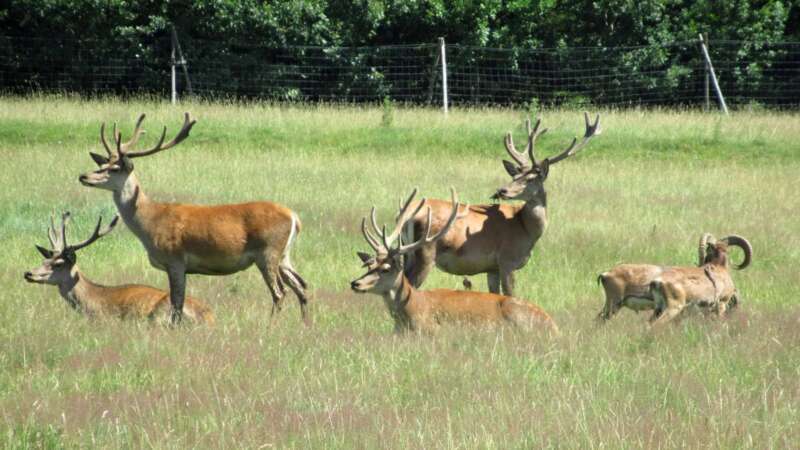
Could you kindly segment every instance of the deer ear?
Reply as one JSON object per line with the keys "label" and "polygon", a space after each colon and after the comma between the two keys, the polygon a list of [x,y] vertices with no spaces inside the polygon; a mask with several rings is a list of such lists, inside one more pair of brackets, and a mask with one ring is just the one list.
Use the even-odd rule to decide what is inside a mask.
{"label": "deer ear", "polygon": [[510,176],[514,177],[519,174],[521,170],[518,166],[511,162],[506,160],[502,160],[505,169]]}
{"label": "deer ear", "polygon": [[54,254],[53,251],[49,250],[37,245],[35,245],[36,249],[46,258],[52,258]]}
{"label": "deer ear", "polygon": [[368,262],[372,259],[372,255],[362,252],[357,252],[358,257],[360,258],[363,263],[367,263]]}
{"label": "deer ear", "polygon": [[90,155],[94,161],[98,166],[101,166],[107,163],[108,163],[109,159],[107,157],[91,152],[90,151]]}

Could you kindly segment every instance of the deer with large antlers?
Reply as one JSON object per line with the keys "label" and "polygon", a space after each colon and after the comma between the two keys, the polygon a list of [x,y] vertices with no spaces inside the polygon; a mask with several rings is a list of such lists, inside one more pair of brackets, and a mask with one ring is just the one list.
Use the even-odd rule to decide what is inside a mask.
{"label": "deer with large antlers", "polygon": [[[505,169],[513,178],[511,182],[497,190],[492,198],[498,200],[523,200],[522,205],[500,204],[470,206],[461,219],[437,242],[422,245],[407,259],[405,273],[414,287],[421,286],[434,264],[447,273],[468,276],[486,272],[490,291],[507,295],[513,295],[514,272],[525,266],[535,245],[547,227],[547,198],[544,186],[551,166],[579,152],[593,137],[601,132],[598,115],[594,123],[590,123],[588,113],[585,113],[585,134],[579,143],[576,137],[567,148],[555,156],[537,161],[534,148],[536,139],[548,130],[540,128],[541,120],[537,120],[533,129],[528,119],[526,126],[528,134],[525,152],[516,151],[510,131],[504,139],[506,150],[515,162],[503,161]],[[437,233],[444,228],[452,203],[441,200],[429,200],[428,204],[432,211],[431,217],[418,212],[409,222],[405,233],[417,240],[428,227]]]}
{"label": "deer with large antlers", "polygon": [[527,329],[541,329],[557,335],[558,328],[548,314],[537,306],[515,298],[492,293],[440,289],[425,291],[418,291],[403,273],[403,257],[423,247],[434,243],[445,235],[457,221],[459,204],[452,188],[451,210],[444,223],[435,234],[431,235],[431,225],[427,226],[421,238],[412,242],[404,243],[400,237],[404,223],[421,212],[428,217],[427,224],[432,224],[432,210],[424,198],[412,207],[415,190],[401,208],[394,230],[388,235],[385,226],[379,230],[373,206],[370,220],[372,231],[368,230],[366,217],[362,221],[361,228],[365,239],[376,254],[357,253],[368,271],[350,284],[351,288],[358,293],[370,292],[381,295],[394,321],[396,332],[411,331],[433,332],[440,324],[447,322],[465,322],[495,324],[508,324]]}
{"label": "deer with large antlers", "polygon": [[657,327],[674,319],[690,306],[698,306],[710,311],[715,311],[720,318],[737,305],[739,300],[736,289],[729,270],[729,246],[738,246],[744,251],[744,261],[734,267],[738,270],[742,270],[750,264],[752,257],[752,245],[744,238],[734,234],[718,240],[708,233],[704,233],[701,237],[698,247],[698,267],[669,267],[647,264],[621,264],[600,275],[597,280],[603,286],[606,296],[605,304],[598,317],[603,322],[614,316],[623,306],[637,311],[646,310],[654,310],[650,320],[651,325]]}
{"label": "deer with large antlers", "polygon": [[[48,229],[51,250],[37,245],[37,249],[45,259],[41,266],[24,274],[25,280],[31,283],[49,284],[58,286],[60,294],[70,307],[89,316],[110,316],[122,318],[154,319],[169,316],[169,293],[146,285],[131,284],[116,286],[104,286],[93,282],[80,271],[77,264],[76,252],[90,245],[113,230],[119,217],[115,216],[109,224],[101,230],[102,217],[100,218],[91,236],[83,242],[71,245],[66,242],[66,227],[70,214],[65,213],[58,231],[52,220]],[[183,307],[183,314],[192,322],[214,324],[214,316],[209,308],[201,301],[192,297],[187,297]]]}
{"label": "deer with large antlers", "polygon": [[173,323],[180,323],[187,274],[226,275],[241,271],[255,264],[261,273],[273,300],[272,315],[281,310],[286,284],[297,296],[300,304],[302,320],[308,325],[306,283],[293,267],[290,260],[290,249],[302,226],[297,214],[280,204],[265,201],[226,205],[207,206],[188,204],[161,203],[150,199],[144,192],[134,172],[133,159],[154,154],[169,149],[186,139],[195,122],[186,112],[182,128],[173,139],[165,144],[166,126],[157,144],[150,149],[136,152],[131,151],[142,133],[143,113],[138,119],[131,139],[125,143],[114,125],[115,150],[110,149],[105,136],[105,124],[101,125],[100,138],[108,156],[90,153],[99,169],[79,176],[79,181],[84,185],[112,191],[114,201],[123,220],[131,231],[136,235],[146,249],[151,265],[168,274]]}

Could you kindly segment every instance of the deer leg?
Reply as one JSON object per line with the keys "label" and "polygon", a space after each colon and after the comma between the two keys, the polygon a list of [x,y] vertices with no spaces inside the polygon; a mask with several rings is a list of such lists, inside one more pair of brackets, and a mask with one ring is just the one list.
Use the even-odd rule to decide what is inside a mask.
{"label": "deer leg", "polygon": [[514,280],[514,275],[513,271],[509,271],[501,272],[500,278],[503,295],[509,296],[513,296]]}
{"label": "deer leg", "polygon": [[185,285],[186,278],[185,267],[181,264],[167,266],[167,271],[170,288],[170,302],[172,307],[171,316],[171,324],[176,325],[180,324],[183,316],[183,306],[185,298]]}
{"label": "deer leg", "polygon": [[301,310],[301,318],[306,326],[310,326],[310,321],[307,309],[308,299],[305,292],[306,282],[290,267],[280,266],[280,275],[279,282],[282,278],[284,281],[297,296]]}
{"label": "deer leg", "polygon": [[412,286],[416,288],[420,287],[429,274],[435,262],[436,250],[436,244],[432,243],[424,246],[415,252],[412,258],[407,258],[404,270],[405,274]]}
{"label": "deer leg", "polygon": [[487,283],[489,292],[494,293],[500,293],[500,278],[498,272],[487,272]]}
{"label": "deer leg", "polygon": [[283,291],[279,288],[277,270],[277,264],[269,264],[268,260],[264,259],[261,259],[255,262],[270,292],[273,302],[271,313],[271,318],[282,309]]}
{"label": "deer leg", "polygon": [[604,289],[606,300],[603,308],[598,315],[598,321],[604,322],[612,318],[621,308],[623,301],[623,291],[610,280],[605,278],[601,275],[598,279]]}

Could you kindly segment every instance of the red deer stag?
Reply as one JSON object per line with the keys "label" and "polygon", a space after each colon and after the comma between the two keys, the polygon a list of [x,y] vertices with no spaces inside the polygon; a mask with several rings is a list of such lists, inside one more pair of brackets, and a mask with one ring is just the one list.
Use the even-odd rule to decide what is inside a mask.
{"label": "red deer stag", "polygon": [[[68,245],[66,238],[66,227],[70,214],[64,213],[59,231],[51,221],[48,231],[48,236],[52,250],[36,245],[37,249],[45,259],[41,266],[24,274],[25,281],[58,286],[61,295],[71,308],[89,316],[113,316],[121,318],[153,319],[168,316],[170,307],[169,294],[165,291],[144,285],[130,284],[118,286],[105,286],[94,283],[79,270],[75,252],[90,245],[110,232],[115,226],[119,217],[115,216],[108,226],[101,231],[101,217],[92,235],[86,240],[78,244]],[[198,323],[214,324],[214,316],[209,308],[201,301],[189,296],[183,306],[183,313],[191,320]]]}
{"label": "red deer stag", "polygon": [[306,283],[291,265],[289,252],[301,226],[297,214],[280,204],[265,201],[226,205],[206,206],[190,204],[161,203],[150,199],[144,192],[134,172],[133,159],[151,155],[169,149],[186,139],[195,122],[186,112],[182,128],[172,140],[164,145],[166,126],[157,145],[147,150],[134,152],[132,148],[142,133],[141,125],[146,115],[139,116],[131,140],[124,142],[114,126],[115,150],[110,149],[105,137],[105,123],[100,128],[100,138],[108,156],[90,154],[99,168],[80,176],[79,181],[84,185],[112,191],[114,201],[123,220],[145,247],[152,266],[167,273],[169,281],[173,323],[180,323],[185,294],[186,274],[227,275],[241,271],[255,264],[260,271],[272,297],[273,302],[272,313],[280,312],[286,284],[298,296],[303,320],[308,326]]}
{"label": "red deer stag", "polygon": [[[445,235],[457,219],[459,207],[454,189],[452,193],[451,210],[437,234],[431,235],[431,226],[426,227],[423,236],[414,242],[403,243],[400,235],[405,221],[421,212],[426,203],[425,198],[415,206],[412,214],[407,214],[416,193],[416,188],[402,208],[394,230],[387,235],[385,225],[381,231],[377,225],[374,206],[371,213],[372,233],[367,228],[367,218],[363,219],[361,226],[364,237],[376,255],[358,252],[358,255],[367,269],[366,273],[351,283],[351,288],[358,293],[372,292],[381,296],[395,322],[395,332],[414,331],[432,332],[443,322],[465,322],[495,324],[508,324],[527,329],[541,329],[557,335],[558,329],[551,317],[537,306],[515,298],[492,293],[440,289],[425,291],[418,291],[403,273],[403,256],[435,241]],[[428,206],[424,213],[430,218],[426,223],[431,224],[432,209]]]}
{"label": "red deer stag", "polygon": [[[484,205],[472,205],[443,237],[436,242],[421,245],[406,261],[405,273],[414,287],[421,286],[434,264],[447,273],[464,276],[487,273],[489,291],[499,294],[501,286],[505,295],[513,296],[514,272],[525,266],[536,243],[544,232],[547,225],[547,200],[544,185],[551,166],[579,152],[593,137],[601,132],[598,115],[593,125],[589,122],[589,114],[585,112],[585,134],[579,143],[576,137],[567,148],[557,155],[540,161],[535,158],[535,142],[547,129],[539,130],[541,120],[537,120],[534,128],[527,120],[526,125],[528,136],[525,153],[516,150],[510,131],[505,138],[505,147],[514,162],[503,160],[504,167],[514,180],[496,191],[492,198],[499,200],[523,200],[521,205],[502,204]],[[409,222],[405,234],[418,240],[428,226],[437,234],[446,222],[452,203],[442,200],[429,200],[428,204],[432,210],[430,223],[426,214],[418,213]]]}

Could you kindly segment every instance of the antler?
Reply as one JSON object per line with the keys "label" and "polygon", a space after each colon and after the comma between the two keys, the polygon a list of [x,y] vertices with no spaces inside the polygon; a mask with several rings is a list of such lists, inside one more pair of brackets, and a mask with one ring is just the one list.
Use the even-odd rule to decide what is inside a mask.
{"label": "antler", "polygon": [[126,152],[137,143],[140,135],[145,132],[141,129],[141,125],[146,116],[143,112],[139,117],[136,122],[135,127],[133,134],[131,138],[128,142],[119,144],[119,148],[123,154]]}
{"label": "antler", "polygon": [[460,206],[458,202],[455,190],[451,186],[451,201],[453,208],[447,222],[434,236],[430,236],[430,232],[432,220],[432,211],[429,205],[427,215],[427,221],[426,230],[423,237],[415,242],[405,245],[399,245],[397,249],[397,254],[405,254],[410,253],[416,250],[420,247],[435,241],[447,233],[459,215],[458,212]]}
{"label": "antler", "polygon": [[[115,215],[107,227],[105,227],[102,231],[100,230],[102,222],[102,217],[101,215],[94,230],[92,234],[89,238],[82,242],[78,244],[66,246],[64,248],[69,250],[76,251],[88,246],[100,238],[111,232],[118,222],[119,216],[120,215],[116,214]],[[66,240],[64,242],[66,245]]]}
{"label": "antler", "polygon": [[[378,253],[388,254],[392,246],[397,240],[406,222],[416,216],[421,209],[426,205],[427,200],[423,198],[413,212],[409,213],[409,208],[419,190],[415,188],[402,207],[397,217],[394,230],[388,236],[385,226],[381,227],[377,226],[376,211],[374,205],[371,211],[370,218],[373,233],[367,228],[367,217],[362,219],[361,230],[367,242]],[[413,243],[404,245],[400,241],[395,250],[398,254],[405,254],[413,251],[421,246],[434,241],[438,239],[448,231],[457,218],[465,217],[463,213],[459,216],[458,212],[460,207],[455,190],[451,186],[451,198],[453,206],[453,210],[444,227],[434,236],[430,236],[430,232],[432,220],[432,210],[428,205],[427,218],[427,225],[424,237]]]}
{"label": "antler", "polygon": [[167,129],[165,125],[158,143],[153,147],[147,150],[136,152],[129,152],[128,146],[134,144],[138,140],[139,126],[144,117],[144,113],[140,118],[138,122],[134,137],[127,143],[123,146],[118,143],[118,148],[121,156],[123,155],[132,158],[148,156],[161,151],[166,150],[178,144],[188,137],[190,132],[197,119],[192,119],[189,113],[185,112],[184,122],[180,130],[172,140],[166,144],[164,144]]}
{"label": "antler", "polygon": [[62,220],[60,229],[56,229],[53,216],[50,217],[50,225],[48,229],[48,238],[52,247],[55,252],[62,252],[66,247],[66,224],[70,217],[70,213],[65,211],[62,215]]}
{"label": "antler", "polygon": [[598,113],[594,124],[590,124],[588,112],[584,112],[586,130],[583,138],[579,145],[577,142],[577,138],[574,138],[572,142],[568,148],[558,155],[552,158],[547,158],[548,164],[554,164],[575,154],[583,148],[593,136],[601,134],[601,130],[599,122],[599,115]]}
{"label": "antler", "polygon": [[516,150],[513,141],[512,133],[509,131],[506,135],[504,141],[505,146],[508,153],[520,166],[526,166],[537,165],[534,152],[535,141],[540,135],[544,134],[547,130],[546,128],[538,131],[542,120],[538,118],[532,130],[530,119],[526,119],[526,128],[528,136],[525,152],[520,152]]}

